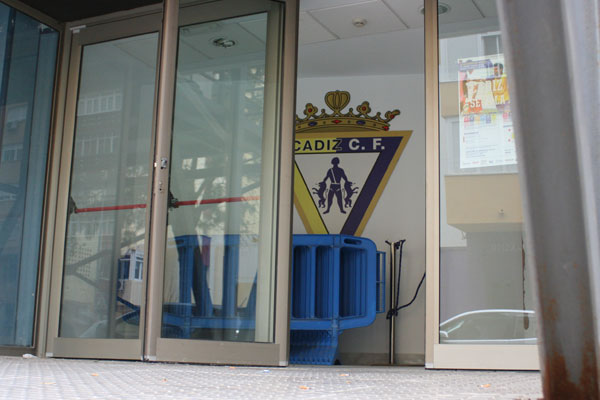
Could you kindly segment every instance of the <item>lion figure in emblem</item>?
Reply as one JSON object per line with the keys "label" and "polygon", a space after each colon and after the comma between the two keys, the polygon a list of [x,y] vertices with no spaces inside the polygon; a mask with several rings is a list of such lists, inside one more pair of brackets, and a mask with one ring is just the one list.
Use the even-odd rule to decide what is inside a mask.
{"label": "lion figure in emblem", "polygon": [[352,199],[351,201],[352,196],[358,192],[358,188],[357,187],[353,187],[353,182],[347,181],[346,181],[344,185],[345,197],[344,199],[345,207],[349,208],[352,207]]}
{"label": "lion figure in emblem", "polygon": [[313,188],[312,190],[315,195],[317,195],[318,199],[318,204],[319,208],[324,208],[326,205],[326,201],[325,194],[327,187],[325,182],[323,181],[318,183],[318,188]]}

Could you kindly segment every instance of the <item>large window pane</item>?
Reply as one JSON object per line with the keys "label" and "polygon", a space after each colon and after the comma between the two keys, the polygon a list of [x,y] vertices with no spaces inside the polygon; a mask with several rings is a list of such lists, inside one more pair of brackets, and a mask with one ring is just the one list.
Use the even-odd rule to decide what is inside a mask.
{"label": "large window pane", "polygon": [[169,195],[171,199],[168,216],[162,336],[173,338],[242,341],[271,341],[268,326],[257,323],[257,315],[268,316],[272,307],[270,294],[272,264],[268,257],[271,249],[270,226],[260,222],[273,211],[265,208],[271,194],[268,176],[273,174],[272,166],[267,162],[274,150],[274,130],[263,135],[265,96],[267,13],[244,17],[180,27]]}
{"label": "large window pane", "polygon": [[137,338],[139,334],[139,312],[145,290],[142,284],[145,242],[147,197],[150,173],[150,155],[155,85],[158,34],[153,33],[108,42],[84,46],[82,56],[73,153],[64,267],[60,328],[60,337],[109,338]]}
{"label": "large window pane", "polygon": [[512,72],[505,68],[503,49],[494,1],[487,1],[481,11],[486,18],[460,23],[446,23],[440,17],[440,203],[441,216],[440,229],[440,343],[505,344],[535,344],[536,324],[530,287],[530,274],[523,247],[523,226],[510,98],[506,76]]}
{"label": "large window pane", "polygon": [[57,32],[35,20],[5,5],[0,4],[0,85],[0,196],[0,345],[32,346],[40,242],[40,234],[52,99],[58,38]]}

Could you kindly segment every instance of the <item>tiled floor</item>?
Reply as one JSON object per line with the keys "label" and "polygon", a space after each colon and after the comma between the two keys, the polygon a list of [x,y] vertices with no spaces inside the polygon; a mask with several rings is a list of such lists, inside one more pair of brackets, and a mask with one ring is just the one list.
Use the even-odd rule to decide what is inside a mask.
{"label": "tiled floor", "polygon": [[10,357],[0,357],[0,399],[235,399],[279,399],[300,398],[305,399],[342,398],[346,400],[355,399],[536,399],[542,398],[540,373],[535,372],[453,371],[433,371],[418,367],[352,367],[342,366],[328,367],[294,366],[283,368],[240,367],[83,360],[71,360]]}

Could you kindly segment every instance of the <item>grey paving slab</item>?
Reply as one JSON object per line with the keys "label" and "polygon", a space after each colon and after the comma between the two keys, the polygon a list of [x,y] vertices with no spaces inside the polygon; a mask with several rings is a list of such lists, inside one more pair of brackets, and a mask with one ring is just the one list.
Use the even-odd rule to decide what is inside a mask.
{"label": "grey paving slab", "polygon": [[0,357],[0,399],[202,399],[348,399],[537,399],[542,397],[540,374],[535,372],[457,371],[433,371],[418,367],[338,367],[295,366],[284,368],[243,367],[108,361]]}

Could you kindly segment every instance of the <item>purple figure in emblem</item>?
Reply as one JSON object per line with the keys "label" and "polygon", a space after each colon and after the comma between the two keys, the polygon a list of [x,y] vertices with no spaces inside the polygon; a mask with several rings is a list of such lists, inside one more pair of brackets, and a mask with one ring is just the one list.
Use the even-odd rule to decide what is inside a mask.
{"label": "purple figure in emblem", "polygon": [[353,182],[347,181],[346,181],[344,185],[344,189],[345,193],[344,202],[346,208],[348,208],[352,207],[352,202],[351,197],[358,192],[358,188],[357,187],[353,187]]}
{"label": "purple figure in emblem", "polygon": [[319,208],[324,208],[326,202],[325,193],[327,189],[326,182],[324,181],[318,183],[318,188],[313,188],[312,190],[314,195],[315,194],[319,198],[318,203]]}
{"label": "purple figure in emblem", "polygon": [[[324,188],[328,179],[330,182],[327,194],[327,208],[324,214],[329,213],[335,196],[341,213],[346,214],[345,207],[350,208],[352,204],[351,196],[356,193],[357,189],[352,187],[353,183],[349,181],[343,169],[338,166],[340,162],[339,157],[334,157],[331,161],[332,166],[327,172],[325,177],[322,182],[319,183],[319,189],[315,193],[320,195],[319,207],[324,203]],[[345,181],[344,190],[342,188],[342,179]],[[347,193],[345,199],[343,197],[343,191]]]}

